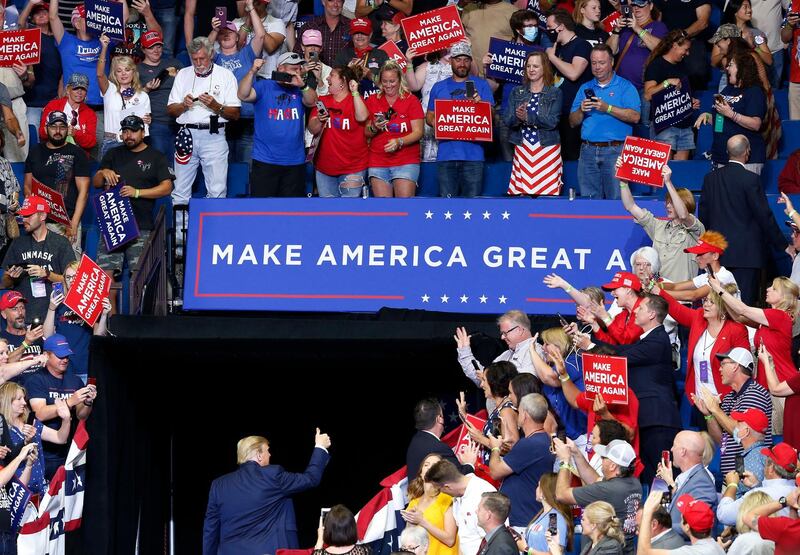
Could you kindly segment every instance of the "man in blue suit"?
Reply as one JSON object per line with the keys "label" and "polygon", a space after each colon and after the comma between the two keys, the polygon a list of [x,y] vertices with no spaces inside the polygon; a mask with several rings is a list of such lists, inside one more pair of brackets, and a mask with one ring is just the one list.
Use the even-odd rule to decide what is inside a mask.
{"label": "man in blue suit", "polygon": [[237,461],[240,466],[237,470],[214,480],[211,486],[204,526],[203,555],[274,555],[278,548],[298,548],[297,529],[291,495],[318,486],[330,457],[327,450],[332,445],[329,437],[317,428],[314,449],[309,463],[304,473],[291,473],[276,465],[270,465],[269,444],[265,437],[257,436],[248,436],[237,443]]}

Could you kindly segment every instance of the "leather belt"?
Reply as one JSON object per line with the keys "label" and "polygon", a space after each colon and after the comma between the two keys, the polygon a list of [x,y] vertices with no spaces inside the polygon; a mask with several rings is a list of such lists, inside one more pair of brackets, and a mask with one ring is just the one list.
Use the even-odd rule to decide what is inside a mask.
{"label": "leather belt", "polygon": [[[184,127],[191,129],[206,130],[210,129],[210,124],[204,124],[200,123],[202,124],[184,124]],[[218,124],[218,128],[224,128],[226,124],[226,122],[221,122]]]}
{"label": "leather belt", "polygon": [[609,147],[620,146],[624,144],[624,141],[617,141],[595,142],[583,140],[582,143],[590,146],[597,147]]}

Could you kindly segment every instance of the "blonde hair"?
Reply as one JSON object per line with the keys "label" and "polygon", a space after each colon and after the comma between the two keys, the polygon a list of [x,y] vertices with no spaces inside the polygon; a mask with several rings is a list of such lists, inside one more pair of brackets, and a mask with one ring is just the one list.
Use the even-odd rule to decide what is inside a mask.
{"label": "blonde hair", "polygon": [[788,278],[782,276],[774,279],[772,283],[772,287],[779,292],[782,298],[775,308],[786,312],[794,319],[797,313],[798,297],[800,294],[800,288]]}
{"label": "blonde hair", "polygon": [[[732,316],[729,311],[722,296],[712,289],[707,296],[716,307],[720,318]],[[727,283],[722,286],[724,290],[733,296],[735,296],[738,291],[738,286],[734,283]]]}
{"label": "blonde hair", "polygon": [[[0,412],[6,421],[9,427],[13,425],[12,403],[19,392],[22,392],[23,397],[27,398],[27,390],[22,386],[13,382],[5,382],[0,387]],[[26,405],[21,416],[22,421],[26,422],[30,413],[30,409],[26,401]]]}
{"label": "blonde hair", "polygon": [[[687,210],[690,214],[694,214],[696,207],[696,201],[693,193],[689,190],[685,188],[677,188],[676,192],[681,199],[685,205]],[[666,203],[672,204],[671,198],[667,195]]]}
{"label": "blonde hair", "polygon": [[[584,17],[580,10],[586,7],[591,0],[577,0],[572,14],[573,19],[578,25],[582,25]],[[602,29],[602,23],[598,22],[593,24],[596,29]],[[598,1],[598,2],[602,7],[602,3]]]}
{"label": "blonde hair", "polygon": [[605,294],[601,288],[594,286],[588,286],[580,290],[585,294],[593,301],[601,305],[604,305],[606,301]]}
{"label": "blonde hair", "polygon": [[702,464],[707,467],[711,462],[716,452],[716,445],[713,439],[708,432],[704,431],[699,432],[703,439],[705,443],[704,449],[702,457]]}
{"label": "blonde hair", "polygon": [[269,444],[267,439],[261,436],[247,436],[239,441],[237,444],[237,464],[241,465],[251,459],[254,453],[260,450],[264,446],[268,446]]}
{"label": "blonde hair", "polygon": [[736,521],[736,529],[739,534],[744,534],[752,531],[749,525],[745,522],[744,518],[747,513],[759,507],[773,502],[772,497],[763,491],[755,490],[746,495],[743,499],[738,511]]}
{"label": "blonde hair", "polygon": [[108,79],[110,81],[117,87],[119,93],[121,94],[120,85],[116,77],[115,70],[120,67],[132,70],[132,79],[131,86],[137,94],[143,90],[140,80],[138,70],[133,60],[130,56],[115,56],[112,60],[109,72]]}
{"label": "blonde hair", "polygon": [[566,357],[571,348],[571,341],[565,331],[559,327],[554,327],[543,330],[540,335],[543,342],[554,345],[560,350],[562,357]]}
{"label": "blonde hair", "polygon": [[[388,71],[394,71],[397,75],[399,79],[399,97],[404,98],[410,93],[405,76],[399,64],[393,60],[388,60],[380,69],[377,77],[377,81],[380,87],[380,81],[383,74]],[[378,93],[378,95],[383,95],[383,90],[381,89]]]}
{"label": "blonde hair", "polygon": [[625,536],[621,528],[621,520],[616,516],[614,508],[608,503],[604,501],[595,501],[587,506],[584,510],[584,514],[588,521],[596,525],[602,536],[609,537],[616,540],[623,546],[625,545]]}
{"label": "blonde hair", "polygon": [[431,453],[424,457],[420,464],[417,474],[408,484],[407,491],[408,499],[411,500],[421,497],[424,493],[424,484],[425,482],[422,475],[423,467],[426,461],[435,456],[438,460],[442,460],[442,456],[437,453]]}

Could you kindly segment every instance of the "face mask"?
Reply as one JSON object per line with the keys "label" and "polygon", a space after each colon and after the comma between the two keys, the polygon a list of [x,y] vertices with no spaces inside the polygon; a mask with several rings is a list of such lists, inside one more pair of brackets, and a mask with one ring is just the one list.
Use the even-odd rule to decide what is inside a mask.
{"label": "face mask", "polygon": [[741,444],[742,440],[742,438],[740,437],[738,428],[734,428],[732,437],[734,441],[737,445]]}
{"label": "face mask", "polygon": [[525,27],[523,30],[523,36],[526,41],[530,42],[534,42],[538,35],[538,28],[534,26],[532,27]]}
{"label": "face mask", "polygon": [[546,33],[551,42],[555,43],[557,40],[558,35],[558,31],[556,30],[551,30],[547,29]]}

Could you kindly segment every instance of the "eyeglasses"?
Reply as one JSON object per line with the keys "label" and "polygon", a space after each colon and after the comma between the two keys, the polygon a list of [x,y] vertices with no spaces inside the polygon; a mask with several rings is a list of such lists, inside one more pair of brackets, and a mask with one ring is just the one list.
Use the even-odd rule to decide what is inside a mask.
{"label": "eyeglasses", "polygon": [[399,547],[401,548],[400,549],[404,551],[409,551],[413,552],[417,550],[419,547],[419,545],[415,546],[404,545]]}
{"label": "eyeglasses", "polygon": [[501,331],[500,335],[501,339],[502,337],[506,337],[512,332],[518,328],[519,328],[519,326],[515,326],[505,331]]}

